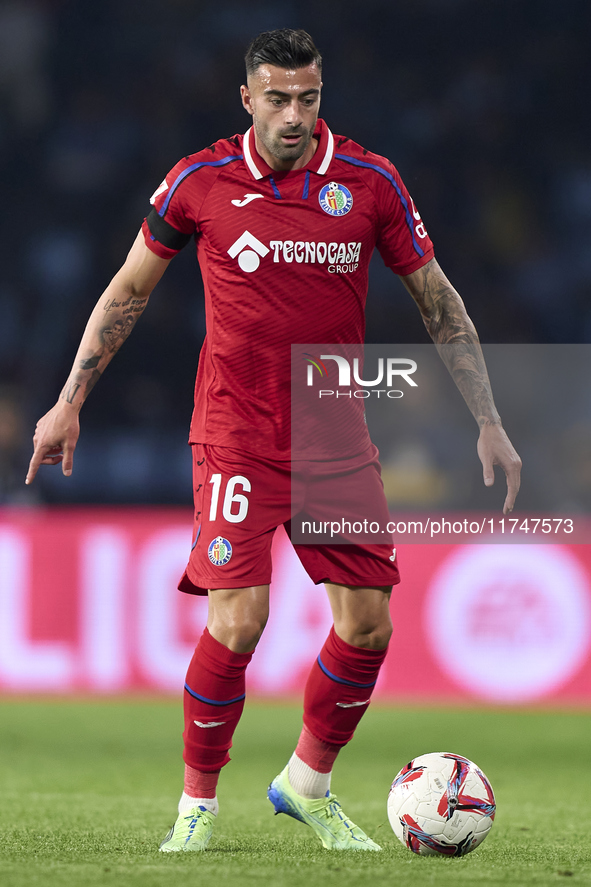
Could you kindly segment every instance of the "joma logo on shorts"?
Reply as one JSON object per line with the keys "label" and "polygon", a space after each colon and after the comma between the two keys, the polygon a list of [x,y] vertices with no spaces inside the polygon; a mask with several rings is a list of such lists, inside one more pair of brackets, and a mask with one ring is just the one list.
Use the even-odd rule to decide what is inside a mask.
{"label": "joma logo on shorts", "polygon": [[227,251],[231,258],[237,258],[240,268],[248,274],[258,270],[261,261],[271,250],[273,263],[317,264],[326,266],[329,273],[352,273],[358,268],[362,242],[317,242],[311,241],[271,240],[268,247],[246,230],[230,247]]}

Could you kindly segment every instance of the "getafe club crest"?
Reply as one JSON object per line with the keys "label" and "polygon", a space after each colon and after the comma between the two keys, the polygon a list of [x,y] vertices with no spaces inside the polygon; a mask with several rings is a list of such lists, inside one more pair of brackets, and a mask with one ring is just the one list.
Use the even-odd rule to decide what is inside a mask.
{"label": "getafe club crest", "polygon": [[228,563],[232,555],[232,546],[228,540],[220,536],[218,536],[209,544],[208,551],[209,558],[212,564],[218,566],[223,566]]}
{"label": "getafe club crest", "polygon": [[335,182],[331,182],[322,188],[319,194],[319,202],[322,209],[327,213],[333,216],[342,216],[346,214],[351,210],[353,203],[353,198],[351,192],[343,185]]}

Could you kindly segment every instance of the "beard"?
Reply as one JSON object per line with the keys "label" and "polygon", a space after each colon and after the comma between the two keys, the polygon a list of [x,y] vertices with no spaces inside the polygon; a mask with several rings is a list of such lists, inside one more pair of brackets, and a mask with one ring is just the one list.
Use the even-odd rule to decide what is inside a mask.
{"label": "beard", "polygon": [[[254,123],[257,136],[268,152],[273,156],[280,161],[294,161],[300,158],[305,152],[311,140],[314,130],[314,126],[307,128],[301,125],[296,129],[286,129],[278,131],[272,131],[270,127],[259,124],[255,119]],[[300,136],[300,140],[294,145],[285,144],[282,140],[282,136],[295,135]]]}

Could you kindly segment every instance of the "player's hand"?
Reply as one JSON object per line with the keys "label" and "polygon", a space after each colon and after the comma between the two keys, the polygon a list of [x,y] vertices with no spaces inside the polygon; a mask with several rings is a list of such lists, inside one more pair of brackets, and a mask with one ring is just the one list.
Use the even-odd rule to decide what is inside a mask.
{"label": "player's hand", "polygon": [[77,409],[64,401],[59,402],[44,416],[38,422],[33,440],[34,446],[34,451],[24,483],[31,484],[36,475],[41,464],[51,465],[62,463],[62,471],[65,476],[70,476],[73,468],[73,456],[79,435],[79,414]]}
{"label": "player's hand", "polygon": [[477,446],[478,454],[483,466],[484,485],[491,487],[494,483],[494,465],[500,465],[505,473],[507,481],[507,494],[503,508],[503,513],[508,515],[513,509],[516,497],[520,486],[521,460],[511,443],[501,424],[489,424],[482,426]]}

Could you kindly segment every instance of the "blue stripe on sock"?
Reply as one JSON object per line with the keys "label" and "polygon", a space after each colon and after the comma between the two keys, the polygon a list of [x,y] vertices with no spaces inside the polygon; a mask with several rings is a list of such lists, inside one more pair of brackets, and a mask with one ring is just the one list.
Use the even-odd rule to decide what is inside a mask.
{"label": "blue stripe on sock", "polygon": [[207,698],[195,692],[185,683],[184,686],[185,690],[194,698],[205,703],[220,707],[244,700],[246,694],[243,694],[238,697],[225,701],[219,701]]}
{"label": "blue stripe on sock", "polygon": [[376,684],[377,680],[367,683],[362,683],[350,681],[339,677],[330,672],[323,663],[319,654],[317,661],[320,668],[328,678],[338,683],[348,686],[362,688],[368,688],[372,687]]}

